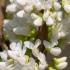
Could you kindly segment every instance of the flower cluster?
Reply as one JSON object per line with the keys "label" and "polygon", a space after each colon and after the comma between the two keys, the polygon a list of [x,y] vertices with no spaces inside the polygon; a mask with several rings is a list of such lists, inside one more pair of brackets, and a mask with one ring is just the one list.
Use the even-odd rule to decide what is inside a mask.
{"label": "flower cluster", "polygon": [[[67,57],[63,57],[59,58],[58,56],[61,54],[62,50],[61,48],[64,44],[65,43],[69,43],[70,41],[70,14],[70,1],[68,0],[36,0],[8,0],[10,1],[10,5],[9,3],[6,8],[7,16],[5,20],[4,19],[4,23],[3,28],[4,26],[4,32],[6,33],[5,37],[8,38],[11,43],[10,44],[9,46],[11,48],[7,50],[5,50],[2,52],[0,52],[0,54],[2,61],[0,63],[0,70],[47,70],[61,70],[67,67],[68,64],[66,60],[67,60]],[[45,56],[49,53],[54,56],[53,59],[52,64],[49,64],[47,60],[47,56]],[[43,30],[45,29],[45,33],[46,37],[45,38],[43,37],[44,35],[41,36],[41,34],[44,34]],[[40,50],[45,49],[42,51]],[[44,27],[42,26],[45,25]],[[39,37],[40,36],[42,37]]]}

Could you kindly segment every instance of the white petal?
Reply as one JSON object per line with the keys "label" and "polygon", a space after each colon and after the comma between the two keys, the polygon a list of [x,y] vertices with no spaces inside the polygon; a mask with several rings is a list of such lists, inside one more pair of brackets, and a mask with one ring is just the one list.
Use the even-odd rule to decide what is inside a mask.
{"label": "white petal", "polygon": [[16,42],[12,42],[10,45],[11,50],[16,50],[17,45]]}
{"label": "white petal", "polygon": [[29,13],[33,10],[33,6],[31,5],[24,7],[25,12]]}
{"label": "white petal", "polygon": [[49,15],[49,14],[48,10],[47,12],[44,12],[43,17],[44,20],[46,21]]}
{"label": "white petal", "polygon": [[8,54],[11,58],[16,59],[18,54],[18,51],[12,51],[8,50]]}
{"label": "white petal", "polygon": [[42,4],[39,2],[37,2],[35,6],[36,6],[37,10],[41,10],[42,8]]}
{"label": "white petal", "polygon": [[54,6],[55,10],[60,10],[61,6],[59,2],[54,2]]}
{"label": "white petal", "polygon": [[45,47],[46,48],[50,48],[51,46],[49,42],[44,40],[43,43]]}
{"label": "white petal", "polygon": [[45,70],[46,66],[47,68],[47,63],[46,65],[44,64],[39,64],[39,69],[41,70]]}
{"label": "white petal", "polygon": [[57,61],[61,63],[66,61],[67,59],[67,57],[61,57],[63,58],[58,58]]}
{"label": "white petal", "polygon": [[61,54],[61,49],[57,47],[53,48],[50,48],[50,53],[55,56],[57,56]]}
{"label": "white petal", "polygon": [[21,65],[25,64],[25,60],[27,60],[23,57],[19,57],[16,59]]}
{"label": "white petal", "polygon": [[62,31],[58,33],[58,36],[59,38],[64,37],[66,36],[65,32]]}
{"label": "white petal", "polygon": [[21,41],[17,43],[16,49],[17,51],[21,51],[22,46],[22,42]]}
{"label": "white petal", "polygon": [[39,55],[39,50],[38,49],[34,47],[33,49],[32,47],[32,52],[35,57],[38,57]]}
{"label": "white petal", "polygon": [[7,60],[7,55],[8,57],[7,52],[8,51],[3,51],[0,56],[2,56],[0,57],[4,60]]}
{"label": "white petal", "polygon": [[66,62],[62,62],[64,63],[61,63],[56,67],[60,70],[61,69],[65,69],[67,67],[68,63]]}
{"label": "white petal", "polygon": [[27,47],[23,46],[22,54],[24,55],[26,52],[26,48]]}
{"label": "white petal", "polygon": [[6,11],[6,12],[10,12],[13,13],[17,11],[17,5],[15,4],[11,4],[7,6]]}
{"label": "white petal", "polygon": [[25,47],[30,48],[30,49],[34,47],[34,44],[33,43],[29,41],[25,41],[24,44]]}
{"label": "white petal", "polygon": [[39,39],[38,38],[35,42],[34,48],[35,46],[35,48],[39,47],[40,43],[41,45],[41,40]]}
{"label": "white petal", "polygon": [[70,11],[70,5],[65,5],[64,8],[65,11],[69,13]]}
{"label": "white petal", "polygon": [[6,63],[4,62],[0,62],[0,67],[5,67],[6,65]]}
{"label": "white petal", "polygon": [[46,22],[47,25],[50,26],[54,24],[54,21],[52,17],[50,16],[49,16]]}
{"label": "white petal", "polygon": [[37,14],[33,13],[32,12],[31,17],[34,19],[40,18],[39,17]]}
{"label": "white petal", "polygon": [[62,20],[62,16],[63,12],[61,11],[60,11],[56,13],[57,15],[57,20],[60,21]]}
{"label": "white petal", "polygon": [[40,52],[38,56],[38,58],[42,64],[43,63],[46,64],[46,58],[44,54]]}
{"label": "white petal", "polygon": [[22,18],[26,15],[25,14],[24,10],[20,10],[22,11],[17,12],[16,16],[17,14],[17,17]]}
{"label": "white petal", "polygon": [[38,18],[33,22],[35,26],[41,26],[42,24],[42,18],[40,17]]}

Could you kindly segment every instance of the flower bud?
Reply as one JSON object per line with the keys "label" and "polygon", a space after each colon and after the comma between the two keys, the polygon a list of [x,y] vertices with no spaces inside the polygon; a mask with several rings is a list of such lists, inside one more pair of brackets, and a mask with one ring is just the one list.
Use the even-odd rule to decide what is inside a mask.
{"label": "flower bud", "polygon": [[61,54],[61,49],[57,47],[53,48],[51,48],[50,51],[51,54],[55,56],[57,56]]}
{"label": "flower bud", "polygon": [[59,64],[58,63],[57,67],[59,70],[64,69],[67,67],[68,63],[67,62],[63,62]]}
{"label": "flower bud", "polygon": [[63,58],[58,58],[57,61],[61,63],[61,62],[65,62],[67,59],[67,57],[61,57]]}

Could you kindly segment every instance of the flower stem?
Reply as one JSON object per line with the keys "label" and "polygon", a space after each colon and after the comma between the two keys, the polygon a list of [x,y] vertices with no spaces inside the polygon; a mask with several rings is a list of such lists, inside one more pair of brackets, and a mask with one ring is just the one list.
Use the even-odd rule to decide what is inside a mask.
{"label": "flower stem", "polygon": [[48,27],[45,22],[44,22],[42,26],[39,27],[38,32],[38,37],[41,41],[41,45],[39,46],[39,50],[42,52],[44,52],[45,48],[43,44],[43,40],[48,40]]}

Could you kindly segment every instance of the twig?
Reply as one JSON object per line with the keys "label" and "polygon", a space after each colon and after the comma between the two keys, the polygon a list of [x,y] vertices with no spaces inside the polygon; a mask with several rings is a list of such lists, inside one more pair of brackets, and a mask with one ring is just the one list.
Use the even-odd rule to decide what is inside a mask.
{"label": "twig", "polygon": [[3,22],[5,13],[6,1],[7,0],[0,0],[0,48],[5,49],[7,49],[7,47],[4,42],[3,29]]}

